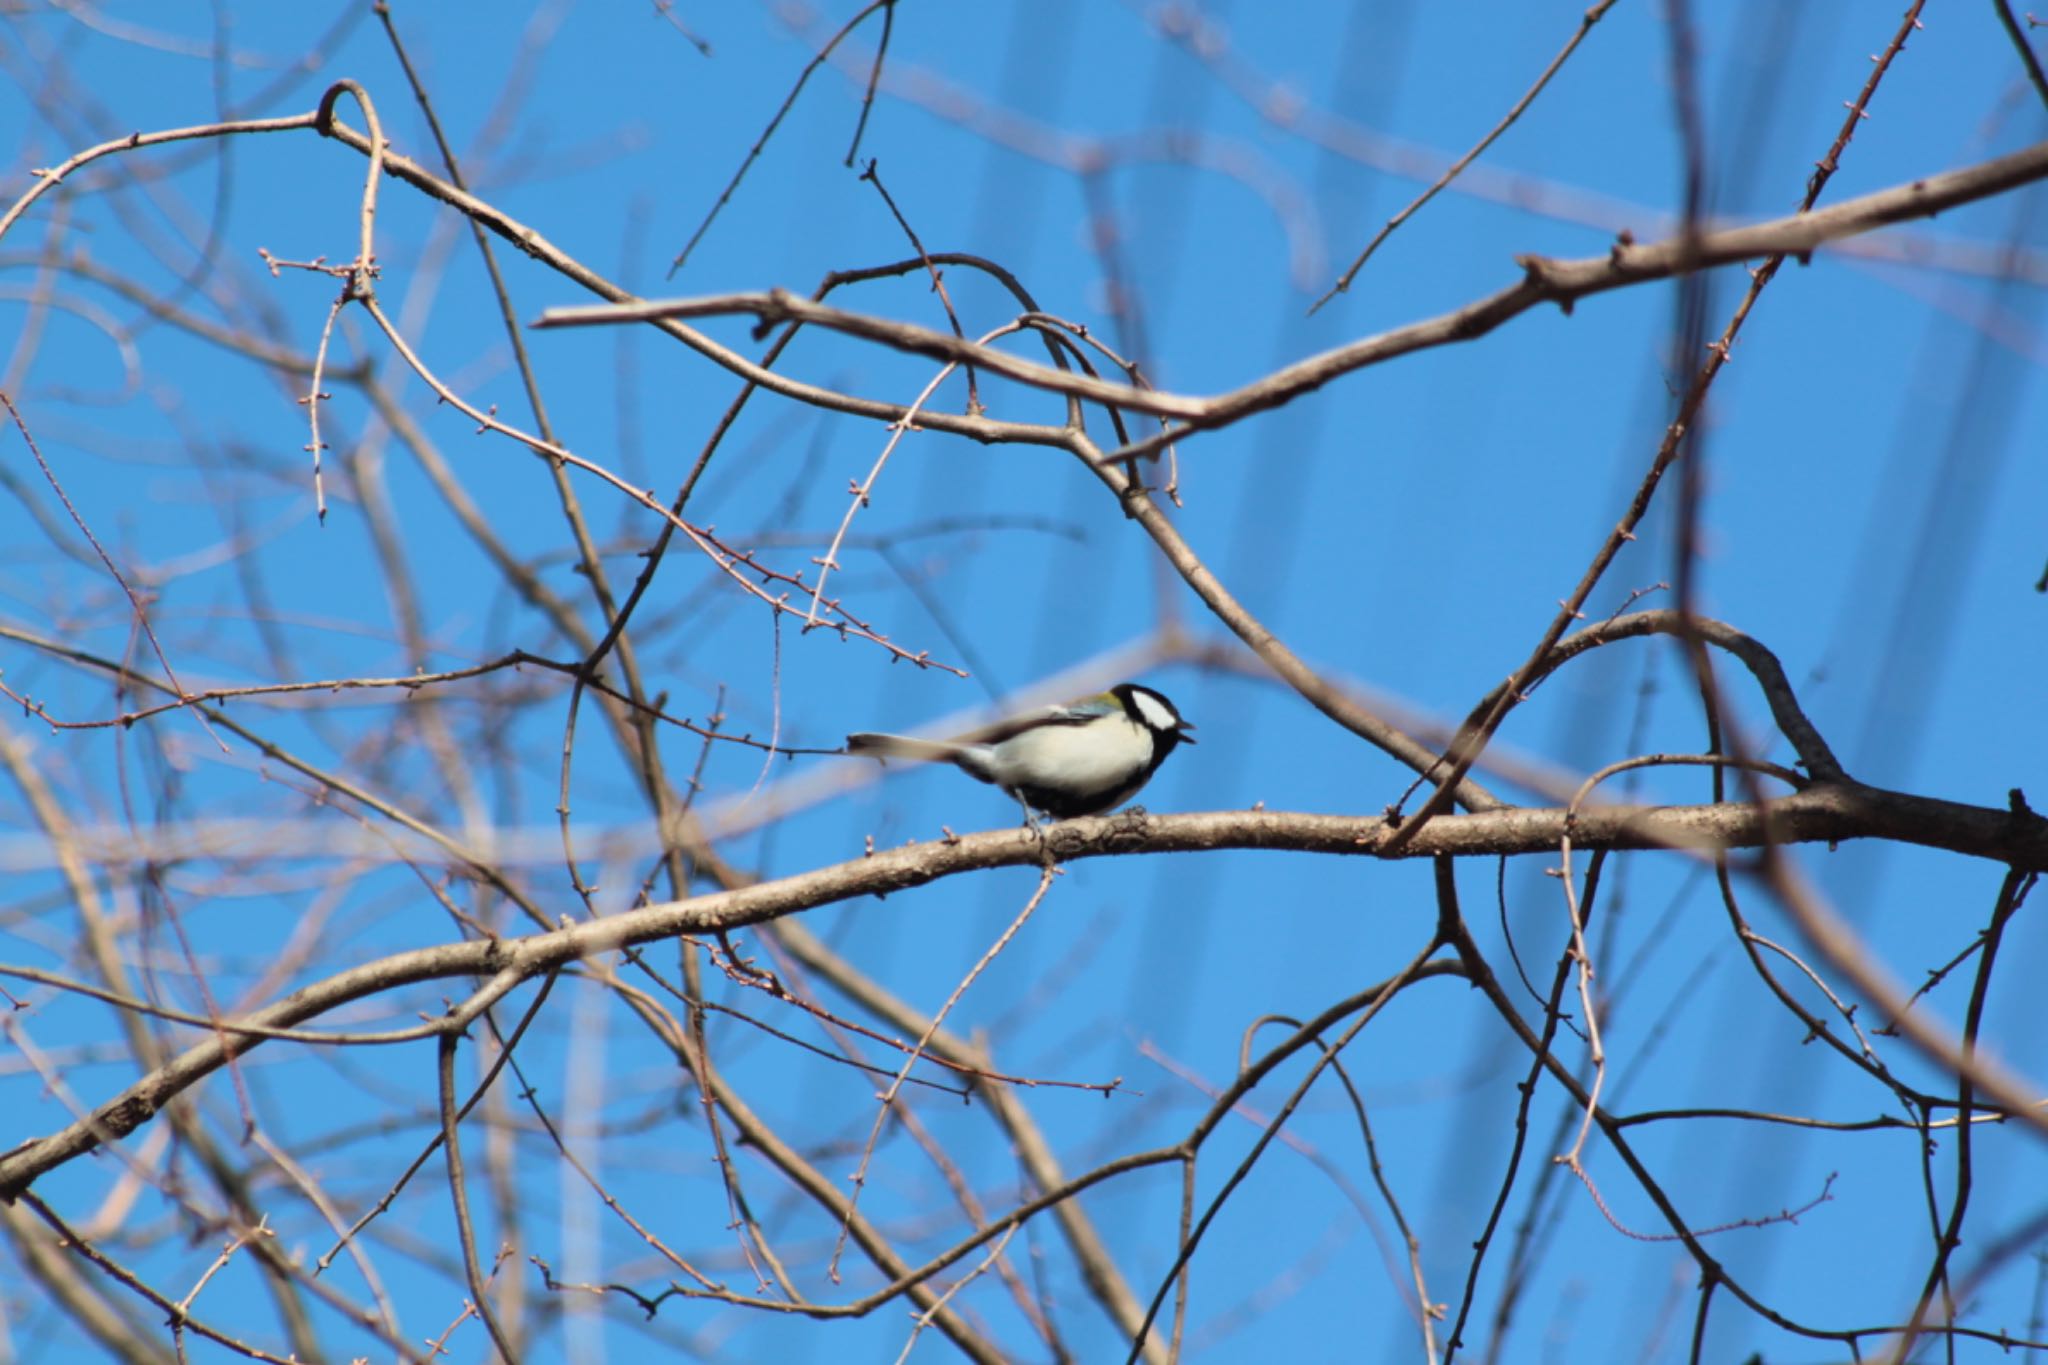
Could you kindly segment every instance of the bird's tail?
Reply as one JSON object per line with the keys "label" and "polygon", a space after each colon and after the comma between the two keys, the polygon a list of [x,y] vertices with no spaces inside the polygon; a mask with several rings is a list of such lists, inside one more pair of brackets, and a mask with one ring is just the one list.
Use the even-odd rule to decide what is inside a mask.
{"label": "bird's tail", "polygon": [[957,743],[924,740],[892,734],[864,732],[848,735],[845,750],[849,755],[874,757],[880,759],[896,758],[912,761],[957,762],[968,747]]}

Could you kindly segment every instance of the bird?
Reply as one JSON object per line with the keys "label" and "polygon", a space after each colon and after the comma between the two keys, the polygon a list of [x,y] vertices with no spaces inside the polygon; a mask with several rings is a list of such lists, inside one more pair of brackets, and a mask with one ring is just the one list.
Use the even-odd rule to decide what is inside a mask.
{"label": "bird", "polygon": [[972,777],[1007,791],[1027,809],[1061,820],[1102,812],[1120,806],[1135,796],[1179,744],[1195,742],[1188,732],[1193,729],[1163,693],[1128,681],[1091,696],[1014,715],[949,740],[936,741],[883,733],[860,732],[848,735],[844,751],[849,755],[951,763]]}

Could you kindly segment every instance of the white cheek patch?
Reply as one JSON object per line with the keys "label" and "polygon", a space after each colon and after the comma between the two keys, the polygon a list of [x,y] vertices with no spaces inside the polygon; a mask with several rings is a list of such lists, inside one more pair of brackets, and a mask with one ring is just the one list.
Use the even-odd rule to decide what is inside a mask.
{"label": "white cheek patch", "polygon": [[1135,708],[1143,722],[1153,729],[1162,731],[1176,729],[1181,723],[1181,718],[1164,699],[1148,691],[1139,689],[1132,692],[1132,697]]}

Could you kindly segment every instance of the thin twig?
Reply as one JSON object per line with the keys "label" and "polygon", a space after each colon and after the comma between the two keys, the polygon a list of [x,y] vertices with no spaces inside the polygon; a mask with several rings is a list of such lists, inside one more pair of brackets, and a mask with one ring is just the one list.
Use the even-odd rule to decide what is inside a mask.
{"label": "thin twig", "polygon": [[1049,892],[1058,869],[1049,863],[1042,868],[1038,884],[1019,912],[994,942],[959,981],[938,1010],[932,1016],[922,1036],[911,1049],[884,1093],[880,1096],[876,1114],[851,1181],[853,1189],[847,1203],[847,1213],[826,1270],[836,1283],[839,1263],[852,1214],[865,1185],[867,1172],[886,1120],[894,1108],[905,1081],[958,1001],[1022,928]]}
{"label": "thin twig", "polygon": [[[135,622],[148,639],[173,692],[183,701],[190,696],[179,679],[154,629],[141,599],[100,543],[72,502],[39,447],[12,398],[0,391],[0,405],[4,405],[45,478],[79,531],[92,547],[129,602]],[[198,718],[201,726],[214,740],[223,754],[232,752],[201,711]]]}
{"label": "thin twig", "polygon": [[805,66],[781,104],[689,239],[671,263],[668,273],[671,279],[683,265],[737,189],[747,172],[765,149],[767,143],[790,111],[808,80],[829,58],[833,50],[869,15],[879,9],[892,12],[895,0],[873,0],[853,16],[824,44]]}
{"label": "thin twig", "polygon": [[1463,172],[1465,168],[1485,152],[1523,114],[1617,0],[1600,0],[1581,15],[1579,27],[1542,73],[1509,111],[1481,140],[1448,167],[1429,187],[1392,217],[1380,229],[1334,284],[1307,311],[1311,316],[1338,294],[1347,292],[1360,270],[1388,237]]}

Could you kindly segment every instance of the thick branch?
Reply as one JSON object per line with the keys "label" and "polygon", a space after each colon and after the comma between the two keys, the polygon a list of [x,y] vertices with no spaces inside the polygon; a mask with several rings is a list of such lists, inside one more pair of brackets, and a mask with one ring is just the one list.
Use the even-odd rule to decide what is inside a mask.
{"label": "thick branch", "polygon": [[[776,881],[649,907],[556,931],[512,939],[462,942],[397,954],[315,982],[233,1024],[292,1027],[349,1001],[404,985],[457,977],[482,977],[487,985],[445,1018],[453,1031],[520,982],[591,955],[683,934],[726,932],[838,901],[900,891],[963,872],[1005,866],[1039,866],[1045,854],[1039,833],[1014,828],[889,850]],[[2048,820],[2031,812],[1974,807],[1844,782],[1821,783],[1759,807],[1746,803],[1665,807],[1595,806],[1570,818],[1572,844],[1581,851],[1666,848],[1706,851],[1874,837],[1939,848],[2028,870],[2048,870]],[[1074,860],[1122,854],[1262,849],[1378,857],[1398,828],[1385,820],[1256,810],[1177,815],[1093,817],[1056,824],[1043,836],[1059,859]],[[223,1064],[226,1045],[244,1053],[263,1039],[222,1033],[196,1045],[75,1124],[0,1157],[0,1198],[12,1199],[41,1175],[108,1139],[132,1133],[174,1097]],[[1543,853],[1556,847],[1567,829],[1564,809],[1540,808],[1439,816],[1398,850],[1403,858]]]}

